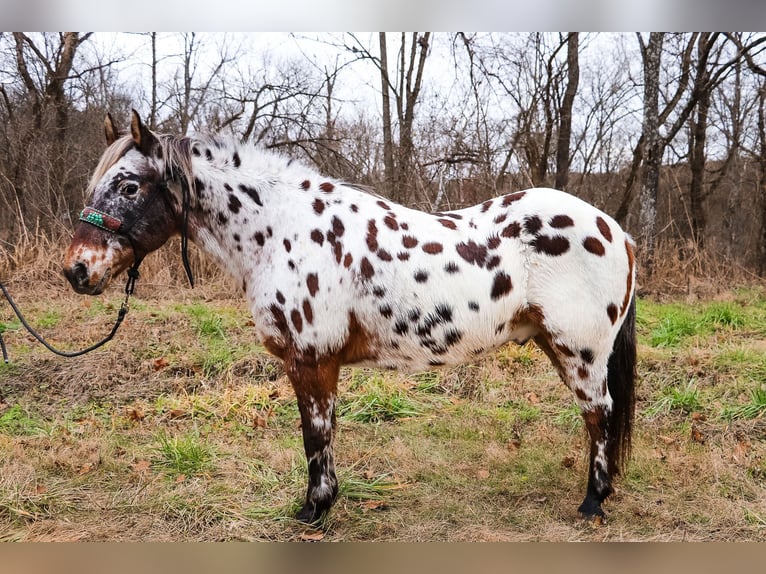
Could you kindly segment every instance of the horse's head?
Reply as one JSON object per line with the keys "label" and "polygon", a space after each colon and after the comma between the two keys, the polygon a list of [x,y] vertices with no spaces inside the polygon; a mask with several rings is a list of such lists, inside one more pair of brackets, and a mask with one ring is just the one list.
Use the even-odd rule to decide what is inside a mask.
{"label": "horse's head", "polygon": [[179,204],[168,187],[175,187],[169,177],[159,139],[143,125],[137,113],[133,111],[129,135],[120,137],[110,115],[105,118],[105,129],[108,148],[104,153],[89,184],[91,195],[90,203],[82,212],[65,259],[63,272],[77,293],[96,295],[101,293],[112,279],[151,252],[162,246],[178,230],[177,211],[174,206]]}

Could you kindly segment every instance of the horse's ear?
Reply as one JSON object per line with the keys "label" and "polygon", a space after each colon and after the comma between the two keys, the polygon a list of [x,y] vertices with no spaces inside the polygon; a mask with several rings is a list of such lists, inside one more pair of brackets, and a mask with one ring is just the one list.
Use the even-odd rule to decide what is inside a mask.
{"label": "horse's ear", "polygon": [[131,125],[131,135],[138,149],[145,155],[149,155],[157,142],[157,138],[152,133],[142,122],[136,110],[132,110]]}
{"label": "horse's ear", "polygon": [[107,146],[111,146],[120,136],[119,132],[115,126],[113,119],[111,114],[107,113],[104,122],[104,127],[107,145]]}

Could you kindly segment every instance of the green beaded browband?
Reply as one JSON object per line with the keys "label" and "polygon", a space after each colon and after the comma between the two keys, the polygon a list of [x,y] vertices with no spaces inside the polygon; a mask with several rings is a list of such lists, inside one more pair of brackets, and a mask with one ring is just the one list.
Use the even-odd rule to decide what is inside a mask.
{"label": "green beaded browband", "polygon": [[118,232],[122,224],[120,220],[105,213],[90,207],[85,207],[80,214],[79,219],[83,221],[103,229],[114,233]]}

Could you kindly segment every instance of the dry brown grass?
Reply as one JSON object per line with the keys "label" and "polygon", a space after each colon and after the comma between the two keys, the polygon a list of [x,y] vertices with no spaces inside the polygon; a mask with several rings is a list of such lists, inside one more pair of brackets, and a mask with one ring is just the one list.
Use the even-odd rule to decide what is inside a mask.
{"label": "dry brown grass", "polygon": [[[766,428],[762,418],[727,420],[720,416],[727,407],[744,404],[762,381],[756,380],[766,334],[760,323],[693,335],[676,347],[655,347],[647,341],[667,308],[653,303],[640,306],[640,377],[634,458],[606,506],[610,521],[601,527],[581,520],[575,512],[585,489],[586,440],[569,395],[542,354],[533,347],[509,347],[477,364],[420,376],[345,369],[340,384],[345,402],[369,392],[399,393],[417,402],[418,415],[376,423],[341,418],[336,451],[342,496],[319,532],[291,520],[305,489],[305,470],[295,400],[279,365],[255,345],[245,305],[221,275],[205,275],[209,264],[192,256],[200,285],[194,290],[187,288],[175,246],[147,259],[132,310],[116,339],[102,350],[73,361],[52,356],[16,327],[5,332],[13,364],[0,368],[0,418],[13,411],[20,419],[0,432],[0,540],[330,540],[560,541],[641,540],[766,540]],[[122,297],[118,286],[102,297],[84,298],[71,293],[56,269],[55,248],[15,264],[10,287],[30,319],[53,341],[68,348],[83,347],[106,334]],[[188,441],[210,459],[189,475],[174,471],[162,454],[163,437]],[[695,308],[703,308],[705,299],[724,299],[744,311],[764,308],[764,291],[700,293],[679,290],[680,301],[694,294]],[[674,404],[658,410],[670,389],[683,393],[693,382],[698,406],[691,411]],[[201,321],[219,318],[224,345],[201,329]],[[1,306],[0,323],[11,324],[10,311]],[[659,271],[657,281],[679,281]]]}

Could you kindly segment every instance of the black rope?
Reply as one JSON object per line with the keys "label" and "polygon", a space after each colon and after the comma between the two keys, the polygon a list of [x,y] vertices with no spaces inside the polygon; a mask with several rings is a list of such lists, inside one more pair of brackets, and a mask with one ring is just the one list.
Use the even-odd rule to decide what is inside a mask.
{"label": "black rope", "polygon": [[[8,301],[12,309],[22,324],[33,337],[50,351],[57,355],[70,358],[80,356],[99,348],[111,340],[112,340],[123,321],[129,309],[129,298],[133,294],[136,282],[139,277],[138,266],[139,262],[135,262],[134,264],[127,272],[128,277],[125,288],[125,298],[119,310],[116,321],[110,333],[104,339],[93,345],[85,349],[78,351],[62,351],[54,347],[49,343],[33,328],[28,323],[16,304],[14,300],[2,282],[0,282],[0,289],[5,297]],[[6,365],[9,361],[6,347],[2,337],[2,331],[0,331],[0,347],[2,350],[3,359]]]}
{"label": "black rope", "polygon": [[[33,337],[50,351],[60,356],[67,357],[77,357],[97,349],[112,340],[123,321],[129,309],[129,297],[133,294],[135,283],[139,277],[138,268],[143,258],[139,256],[129,232],[132,228],[143,215],[154,200],[157,194],[155,190],[144,202],[141,207],[128,222],[123,222],[117,232],[111,232],[126,238],[130,244],[134,254],[134,262],[127,272],[128,277],[125,288],[125,298],[119,310],[116,321],[110,333],[101,341],[83,350],[70,352],[57,349],[50,344],[29,325],[5,286],[0,281],[0,289],[22,324]],[[190,207],[190,192],[188,180],[182,172],[178,173],[172,166],[169,171],[172,179],[179,179],[182,189],[182,215],[181,248],[182,260],[187,277],[192,288],[194,287],[194,280],[188,256],[188,223]],[[0,329],[0,348],[5,363],[9,362],[6,346]]]}

